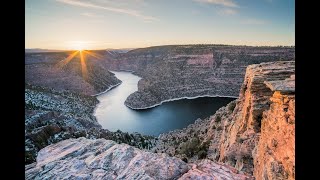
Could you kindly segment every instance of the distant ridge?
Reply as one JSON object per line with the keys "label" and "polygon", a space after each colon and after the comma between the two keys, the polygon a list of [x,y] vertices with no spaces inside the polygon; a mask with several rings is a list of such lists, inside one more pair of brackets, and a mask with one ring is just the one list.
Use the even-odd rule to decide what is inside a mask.
{"label": "distant ridge", "polygon": [[116,49],[109,48],[105,50],[112,53],[126,53],[132,50],[133,50],[137,48],[130,48]]}
{"label": "distant ridge", "polygon": [[[39,53],[44,52],[42,53],[49,52],[58,52],[71,51],[69,50],[59,50],[49,49],[33,48],[27,48],[29,49],[25,49],[25,53]],[[106,51],[113,53],[125,53],[134,49],[136,48],[132,48],[116,49],[109,48],[107,49],[103,49]]]}
{"label": "distant ridge", "polygon": [[25,49],[25,53],[33,53],[48,52],[58,52],[69,51],[67,50],[54,50],[46,49],[36,48],[32,48],[30,49]]}

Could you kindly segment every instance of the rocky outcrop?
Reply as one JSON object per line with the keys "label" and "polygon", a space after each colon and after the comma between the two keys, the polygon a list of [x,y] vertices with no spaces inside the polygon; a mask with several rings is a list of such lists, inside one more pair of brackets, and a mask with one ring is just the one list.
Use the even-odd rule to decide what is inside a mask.
{"label": "rocky outcrop", "polygon": [[207,96],[225,96],[238,97],[244,78],[246,67],[251,64],[256,64],[264,62],[279,61],[287,61],[295,59],[295,47],[263,47],[241,46],[207,45],[173,45],[171,46],[160,46],[137,49],[116,55],[110,56],[109,53],[105,53],[105,67],[114,70],[129,70],[142,77],[138,84],[138,91],[130,95],[125,102],[127,106],[133,109],[142,109],[158,105],[167,100],[186,97]]}
{"label": "rocky outcrop", "polygon": [[232,165],[249,173],[253,173],[254,169],[253,163],[256,155],[256,148],[260,138],[261,132],[261,122],[264,112],[270,109],[272,102],[270,99],[274,93],[265,83],[265,81],[280,81],[288,78],[295,73],[295,65],[293,61],[289,61],[287,62],[282,62],[264,63],[248,66],[246,73],[245,79],[240,92],[239,102],[236,106],[232,116],[233,120],[225,130],[224,135],[221,139],[218,147],[216,148],[217,152],[214,156],[219,156],[219,161]]}
{"label": "rocky outcrop", "polygon": [[241,88],[239,99],[230,103],[225,107],[220,108],[213,116],[203,120],[199,119],[196,122],[181,130],[177,130],[160,135],[159,140],[153,150],[156,152],[165,152],[181,158],[189,162],[193,162],[199,159],[208,159],[226,164],[234,167],[249,174],[254,174],[256,179],[285,179],[294,177],[294,97],[294,82],[295,64],[292,60],[285,62],[280,62],[264,63],[248,66],[247,68],[244,82]]}
{"label": "rocky outcrop", "polygon": [[295,179],[295,85],[294,76],[287,79],[278,81],[266,81],[265,83],[274,93],[270,99],[271,101],[270,110],[263,112],[263,118],[261,122],[261,133],[259,142],[256,148],[256,154],[254,158],[254,175],[257,180],[268,179],[288,179],[292,180]]}
{"label": "rocky outcrop", "polygon": [[202,179],[214,179],[221,180],[225,179],[242,180],[251,180],[255,179],[251,176],[249,176],[242,174],[240,174],[239,171],[232,167],[226,165],[215,163],[212,161],[206,159],[201,161],[196,164],[191,164],[192,167],[193,168],[183,175],[180,179],[197,179],[201,180]]}
{"label": "rocky outcrop", "polygon": [[198,164],[189,165],[178,158],[168,156],[167,154],[161,154],[146,152],[125,144],[118,144],[112,141],[103,139],[91,140],[84,138],[70,139],[48,146],[40,151],[36,163],[26,166],[25,175],[27,179],[205,179],[239,179],[243,180],[252,178],[238,173],[238,171],[228,166],[220,165],[208,160],[199,162]]}

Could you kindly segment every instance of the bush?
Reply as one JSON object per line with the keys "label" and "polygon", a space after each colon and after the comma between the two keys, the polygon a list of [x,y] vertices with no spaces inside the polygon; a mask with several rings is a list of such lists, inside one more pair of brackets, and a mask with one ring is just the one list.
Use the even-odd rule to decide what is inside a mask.
{"label": "bush", "polygon": [[185,157],[183,157],[182,160],[187,163],[188,163],[188,159]]}
{"label": "bush", "polygon": [[236,141],[237,142],[241,144],[241,142],[242,144],[244,140],[239,136],[237,136]]}
{"label": "bush", "polygon": [[220,126],[218,126],[217,129],[217,131],[221,131],[223,128]]}
{"label": "bush", "polygon": [[197,155],[199,159],[202,159],[206,157],[207,155],[207,151],[209,147],[210,143],[210,141],[203,142],[202,145],[200,141],[197,137],[195,138],[193,138],[190,140],[186,142],[182,143],[181,142],[179,154],[184,154],[189,158],[195,155]]}
{"label": "bush", "polygon": [[221,120],[221,116],[220,115],[216,115],[215,120],[216,122],[220,122]]}
{"label": "bush", "polygon": [[236,103],[237,102],[233,101],[228,105],[228,109],[230,113],[233,112],[234,109],[236,105]]}
{"label": "bush", "polygon": [[204,150],[202,150],[197,153],[198,157],[198,159],[205,159],[207,155],[207,152]]}
{"label": "bush", "polygon": [[192,139],[186,142],[181,143],[180,148],[181,146],[181,150],[179,152],[180,154],[184,154],[188,156],[186,157],[191,157],[193,156],[196,151],[197,153],[200,143],[200,142],[198,138],[192,138]]}

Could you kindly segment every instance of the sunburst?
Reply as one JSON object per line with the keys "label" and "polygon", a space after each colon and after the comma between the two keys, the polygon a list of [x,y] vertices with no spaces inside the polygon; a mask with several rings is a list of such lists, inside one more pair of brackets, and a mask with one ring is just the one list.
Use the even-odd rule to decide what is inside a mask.
{"label": "sunburst", "polygon": [[88,71],[86,62],[87,60],[86,55],[92,56],[93,57],[97,59],[101,59],[104,57],[100,55],[91,51],[87,50],[80,49],[73,52],[66,58],[58,62],[55,66],[56,68],[61,69],[66,65],[67,65],[78,53],[80,57],[80,61],[81,67],[82,76],[86,81],[88,78]]}

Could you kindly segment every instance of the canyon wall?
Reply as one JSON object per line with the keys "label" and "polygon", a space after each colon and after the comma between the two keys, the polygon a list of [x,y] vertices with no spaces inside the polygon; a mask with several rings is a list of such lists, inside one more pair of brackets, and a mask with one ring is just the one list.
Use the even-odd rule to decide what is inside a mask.
{"label": "canyon wall", "polygon": [[82,52],[83,58],[82,61],[80,57],[80,53],[74,54],[74,52],[51,52],[47,53],[25,53],[25,83],[33,85],[52,88],[56,90],[61,90],[65,91],[67,90],[74,93],[78,93],[88,95],[94,95],[101,92],[106,90],[122,82],[116,78],[113,73],[106,70],[101,64],[102,60],[97,57],[95,57]]}
{"label": "canyon wall", "polygon": [[295,135],[294,130],[295,119],[294,100],[294,79],[295,65],[294,61],[289,61],[285,62],[280,62],[264,63],[248,66],[240,94],[238,99],[221,108],[212,116],[203,120],[199,119],[196,122],[181,130],[177,130],[160,135],[159,140],[153,150],[155,152],[164,152],[183,159],[188,162],[192,162],[202,159],[208,159],[226,164],[234,167],[251,175],[254,174],[256,179],[294,179],[295,159],[294,148]]}
{"label": "canyon wall", "polygon": [[134,73],[142,77],[138,84],[138,91],[130,95],[125,102],[127,106],[133,109],[141,109],[151,107],[157,105],[166,100],[177,98],[202,96],[206,95],[211,96],[227,96],[238,97],[242,82],[244,81],[245,70],[248,65],[274,61],[287,61],[295,59],[295,47],[262,47],[240,46],[214,45],[171,45],[169,46],[159,46],[132,50],[126,53],[112,53],[104,52],[105,62],[105,67],[109,69],[118,70],[134,71]]}

